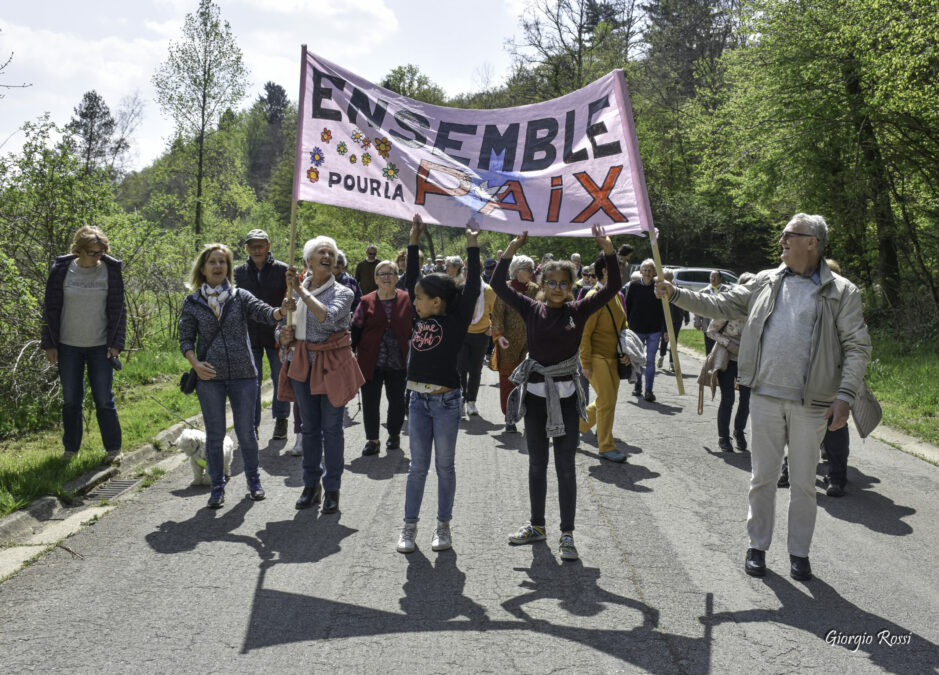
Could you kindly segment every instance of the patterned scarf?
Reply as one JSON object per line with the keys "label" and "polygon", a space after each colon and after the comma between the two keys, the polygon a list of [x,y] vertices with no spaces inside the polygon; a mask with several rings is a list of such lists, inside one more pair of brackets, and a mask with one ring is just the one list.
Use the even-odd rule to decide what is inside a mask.
{"label": "patterned scarf", "polygon": [[216,287],[212,287],[205,281],[201,288],[201,292],[214,312],[217,318],[219,318],[225,303],[229,297],[231,292],[231,285],[227,279],[223,283]]}

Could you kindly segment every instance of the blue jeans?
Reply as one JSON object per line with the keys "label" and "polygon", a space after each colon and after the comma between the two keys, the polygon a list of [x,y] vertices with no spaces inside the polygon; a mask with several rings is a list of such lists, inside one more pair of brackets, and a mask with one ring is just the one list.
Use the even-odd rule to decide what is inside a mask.
{"label": "blue jeans", "polygon": [[433,447],[438,486],[438,520],[448,523],[451,519],[456,486],[455,469],[455,449],[461,415],[462,397],[459,388],[440,394],[427,394],[411,391],[409,414],[409,440],[411,459],[407,481],[404,519],[406,523],[418,523],[428,469]]}
{"label": "blue jeans", "polygon": [[636,387],[642,389],[642,379],[644,373],[646,382],[645,389],[650,392],[653,388],[655,372],[655,359],[659,344],[662,337],[662,331],[652,333],[637,333],[637,335],[646,347],[646,362],[644,370],[637,373]]}
{"label": "blue jeans", "polygon": [[63,421],[63,443],[65,451],[78,452],[82,443],[83,431],[83,405],[85,369],[86,365],[95,406],[96,416],[104,448],[108,453],[122,448],[122,433],[113,397],[113,369],[108,359],[106,346],[83,348],[60,344],[58,348],[58,366],[63,395],[62,417]]}
{"label": "blue jeans", "polygon": [[279,374],[281,369],[281,362],[278,348],[252,347],[254,360],[258,374],[257,380],[258,384],[254,422],[255,427],[260,426],[261,414],[261,395],[263,364],[263,358],[266,351],[273,385],[273,399],[271,410],[273,418],[288,418],[290,411],[290,402],[277,400]]}
{"label": "blue jeans", "polygon": [[339,491],[341,482],[341,478],[344,468],[344,439],[343,418],[344,406],[334,407],[325,394],[310,394],[309,375],[305,381],[290,380],[300,412],[301,423],[303,483],[305,487],[315,487],[322,477],[323,489],[327,491]]}
{"label": "blue jeans", "polygon": [[206,435],[206,454],[207,470],[213,487],[224,486],[226,482],[223,464],[223,444],[227,426],[225,412],[227,398],[231,403],[234,427],[244,466],[245,476],[249,478],[257,476],[259,464],[257,439],[255,435],[253,422],[257,383],[252,377],[243,379],[198,381],[196,389],[202,412]]}

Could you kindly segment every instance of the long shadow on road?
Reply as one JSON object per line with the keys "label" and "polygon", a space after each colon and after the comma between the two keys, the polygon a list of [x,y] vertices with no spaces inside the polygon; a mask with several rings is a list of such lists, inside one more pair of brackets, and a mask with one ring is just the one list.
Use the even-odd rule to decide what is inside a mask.
{"label": "long shadow on road", "polygon": [[[695,638],[658,631],[659,611],[640,601],[614,594],[599,586],[600,569],[559,563],[544,543],[532,547],[533,558],[530,568],[516,568],[530,577],[520,584],[525,592],[502,603],[502,607],[516,619],[491,621],[484,607],[464,594],[466,576],[457,565],[457,554],[452,551],[440,553],[433,564],[419,551],[411,554],[401,604],[402,614],[310,596],[262,588],[265,571],[277,563],[272,560],[263,561],[242,653],[284,644],[410,633],[516,631],[528,634],[528,639],[516,643],[524,650],[528,644],[540,654],[544,649],[538,635],[574,642],[656,674],[676,672],[679,657],[686,672],[708,672],[711,643],[710,597],[706,597],[703,637]],[[613,606],[634,610],[635,626],[628,629],[597,629],[566,625],[557,621],[557,609],[573,617],[595,617]],[[609,623],[623,624],[619,615]],[[555,610],[543,601],[555,601]]]}
{"label": "long shadow on road", "polygon": [[[935,672],[939,646],[903,627],[855,605],[840,596],[835,589],[817,577],[803,585],[794,584],[769,570],[764,582],[779,599],[781,606],[777,609],[759,609],[725,612],[713,615],[710,620],[714,626],[728,621],[737,624],[756,623],[789,626],[805,631],[808,640],[824,639],[834,647],[867,653],[870,662],[891,673]],[[845,639],[850,636],[859,636],[853,643]],[[892,638],[894,645],[886,643]]]}

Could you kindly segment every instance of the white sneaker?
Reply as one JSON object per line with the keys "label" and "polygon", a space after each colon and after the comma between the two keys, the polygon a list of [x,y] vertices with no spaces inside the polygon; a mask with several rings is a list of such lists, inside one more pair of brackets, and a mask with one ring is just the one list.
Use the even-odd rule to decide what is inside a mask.
{"label": "white sneaker", "polygon": [[411,553],[415,551],[416,547],[415,541],[416,537],[417,527],[417,523],[406,523],[403,528],[396,549],[400,553]]}
{"label": "white sneaker", "polygon": [[298,434],[294,445],[288,453],[292,456],[302,456],[303,452],[302,443],[302,435]]}
{"label": "white sneaker", "polygon": [[471,401],[466,403],[466,411],[469,416],[474,416],[472,415],[478,416],[479,414],[477,407],[473,401]]}
{"label": "white sneaker", "polygon": [[452,548],[452,538],[449,525],[449,522],[443,522],[438,520],[436,529],[432,541],[432,551],[440,551],[447,550]]}
{"label": "white sneaker", "polygon": [[120,465],[123,459],[123,455],[121,450],[115,450],[107,453],[105,458],[104,463],[110,465]]}
{"label": "white sneaker", "polygon": [[659,368],[663,368],[664,356],[659,356],[657,363],[657,367]]}

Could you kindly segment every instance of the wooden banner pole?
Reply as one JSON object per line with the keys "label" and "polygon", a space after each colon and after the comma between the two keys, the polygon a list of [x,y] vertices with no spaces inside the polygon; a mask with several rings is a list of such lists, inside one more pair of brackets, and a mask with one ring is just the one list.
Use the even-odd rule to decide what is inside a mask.
{"label": "wooden banner pole", "polygon": [[[676,382],[679,395],[684,395],[684,388],[677,346],[677,340],[670,309],[670,304],[667,298],[663,297],[662,300],[666,324],[668,339],[674,365]],[[655,232],[651,232],[651,244],[656,271],[656,280],[664,280],[662,263]]]}

